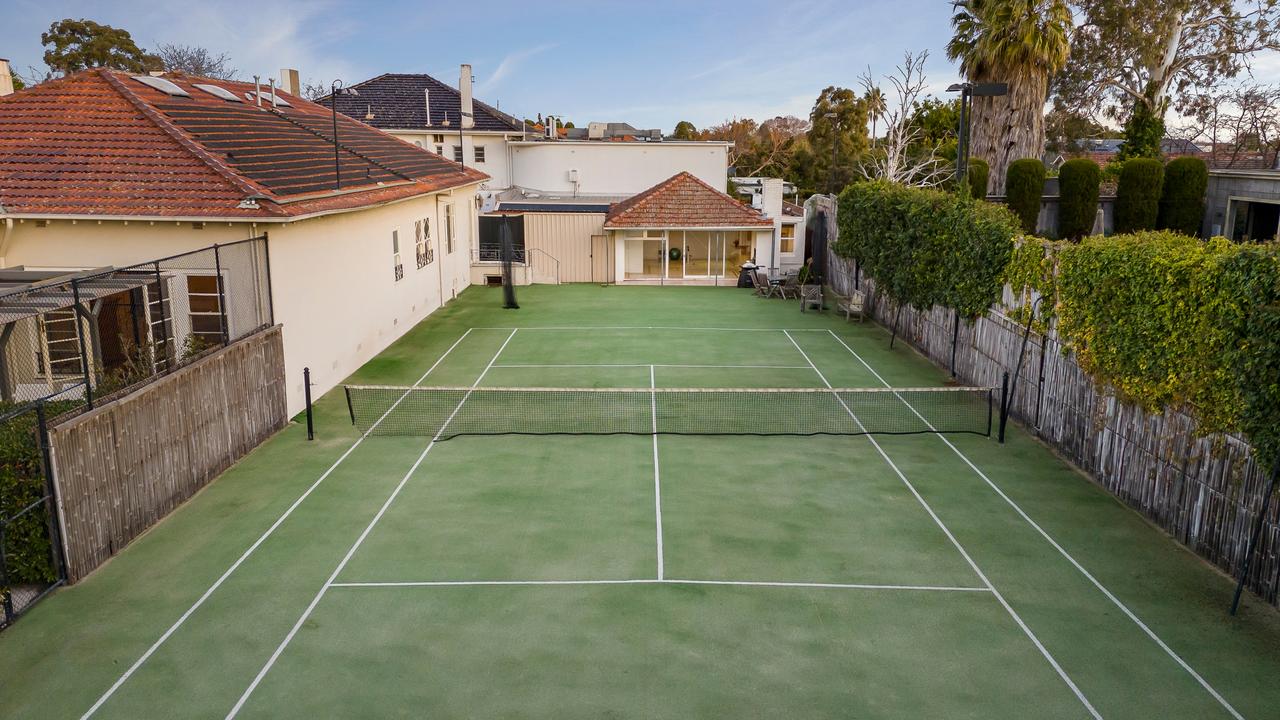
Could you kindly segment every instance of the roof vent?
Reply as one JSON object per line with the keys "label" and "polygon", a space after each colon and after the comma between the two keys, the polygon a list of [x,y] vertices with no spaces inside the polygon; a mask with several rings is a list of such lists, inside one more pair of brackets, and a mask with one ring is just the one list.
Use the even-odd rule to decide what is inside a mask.
{"label": "roof vent", "polygon": [[[272,104],[272,93],[261,91],[247,91],[245,94],[246,99],[250,101],[255,101],[255,94],[265,103]],[[274,100],[274,106],[292,107],[289,103],[277,93]]]}
{"label": "roof vent", "polygon": [[195,83],[194,87],[216,97],[227,101],[236,102],[242,102],[234,93],[222,87],[213,84]]}
{"label": "roof vent", "polygon": [[133,79],[156,90],[171,96],[190,97],[188,93],[176,84],[164,78],[144,75],[145,76],[133,76]]}

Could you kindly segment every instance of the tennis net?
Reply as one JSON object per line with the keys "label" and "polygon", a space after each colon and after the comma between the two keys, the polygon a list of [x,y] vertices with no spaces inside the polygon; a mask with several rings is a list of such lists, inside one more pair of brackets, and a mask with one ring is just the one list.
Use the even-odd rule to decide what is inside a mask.
{"label": "tennis net", "polygon": [[950,433],[991,435],[995,388],[977,387],[897,388],[816,388],[750,389],[437,387],[369,386],[348,385],[345,389],[352,424],[372,434],[425,436],[443,440],[464,436],[501,435],[725,435],[782,436]]}

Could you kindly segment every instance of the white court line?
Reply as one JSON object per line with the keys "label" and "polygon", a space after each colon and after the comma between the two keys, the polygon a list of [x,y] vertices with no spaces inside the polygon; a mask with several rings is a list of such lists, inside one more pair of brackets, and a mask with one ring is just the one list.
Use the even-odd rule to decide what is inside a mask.
{"label": "white court line", "polygon": [[600,580],[486,580],[464,581],[401,581],[337,582],[330,584],[334,588],[412,588],[510,586],[570,586],[656,584],[671,585],[692,585],[788,588],[924,591],[981,593],[992,592],[988,587],[910,585],[814,582],[715,580],[650,578],[644,579]]}
{"label": "white court line", "polygon": [[[1051,536],[944,435],[934,433],[940,439],[1001,498],[1007,503],[1058,552],[1185,671],[1189,674],[1235,719],[1244,720],[1242,715],[1214,688],[1117,597],[1088,571]],[[830,334],[886,387],[892,387],[887,381],[839,336],[829,330]],[[932,429],[927,420],[901,395],[897,395],[902,402]]]}
{"label": "white court line", "polygon": [[652,367],[677,368],[743,369],[787,369],[808,370],[809,366],[787,365],[708,365],[686,364],[500,364],[493,367],[498,368],[648,368]]}
{"label": "white court line", "polygon": [[[941,519],[872,435],[865,436],[881,456],[889,465],[954,546],[992,594],[1055,670],[1093,717],[1098,720],[1102,717],[1083,693],[1020,616],[1005,599]],[[788,338],[817,374],[827,388],[833,387],[795,340],[788,332],[784,331]],[[865,427],[845,402],[838,394],[832,393],[861,429],[865,431]]]}
{"label": "white court line", "polygon": [[[94,714],[173,634],[276,530],[300,505],[373,431],[409,393],[407,391],[367,430],[310,486],[270,525],[268,529],[241,554],[228,568],[96,701],[80,718],[84,720]],[[468,329],[448,348],[413,385],[420,385],[450,353],[468,337],[472,329]]]}
{"label": "white court line", "polygon": [[662,580],[665,574],[664,567],[663,532],[660,475],[658,444],[658,429],[656,403],[656,390],[655,367],[651,365],[649,369],[651,390],[652,445],[654,472],[654,485],[657,555],[657,579]]}
{"label": "white court line", "polygon": [[802,332],[826,332],[826,328],[792,328],[750,327],[745,328],[737,327],[699,327],[677,326],[546,326],[513,328],[509,326],[505,327],[497,327],[478,326],[471,329],[482,330],[507,330],[518,329],[526,331],[578,331],[601,330],[662,330],[685,331],[721,331],[744,332],[776,332],[781,331]]}
{"label": "white court line", "polygon": [[[227,720],[234,718],[312,613],[333,583],[389,508],[464,404],[470,395],[470,390],[460,401],[441,427],[356,540],[287,634],[226,716]],[[517,332],[514,328],[472,385],[472,390],[478,387],[499,356]]]}

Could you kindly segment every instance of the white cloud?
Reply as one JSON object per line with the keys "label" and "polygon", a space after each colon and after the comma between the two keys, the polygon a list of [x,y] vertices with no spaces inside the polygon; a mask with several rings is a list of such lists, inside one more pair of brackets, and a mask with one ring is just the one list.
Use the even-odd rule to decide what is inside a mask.
{"label": "white cloud", "polygon": [[476,86],[475,90],[477,95],[483,95],[497,88],[503,80],[516,70],[528,59],[538,54],[555,48],[556,44],[544,44],[528,48],[506,55],[491,74]]}

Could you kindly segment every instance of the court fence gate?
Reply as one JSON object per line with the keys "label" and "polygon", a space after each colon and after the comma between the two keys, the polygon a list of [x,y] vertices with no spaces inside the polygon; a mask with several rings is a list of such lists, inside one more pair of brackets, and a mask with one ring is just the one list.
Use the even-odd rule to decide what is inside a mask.
{"label": "court fence gate", "polygon": [[[953,310],[937,306],[924,311],[898,304],[877,292],[874,279],[863,273],[854,260],[830,255],[828,280],[836,291],[847,294],[856,289],[866,293],[868,311],[873,318],[965,384],[998,384],[1002,375],[1017,373],[1008,403],[1010,416],[1121,500],[1233,578],[1243,570],[1249,539],[1262,511],[1270,470],[1254,458],[1250,444],[1237,434],[1200,434],[1194,417],[1169,407],[1156,414],[1121,400],[1086,374],[1052,326],[1044,334],[1032,329],[1023,349],[1027,326],[1006,315],[1002,308],[1015,308],[1025,303],[1006,285],[1002,302],[972,322],[958,317]],[[1245,585],[1270,604],[1280,605],[1280,503],[1272,503],[1265,516]]]}

